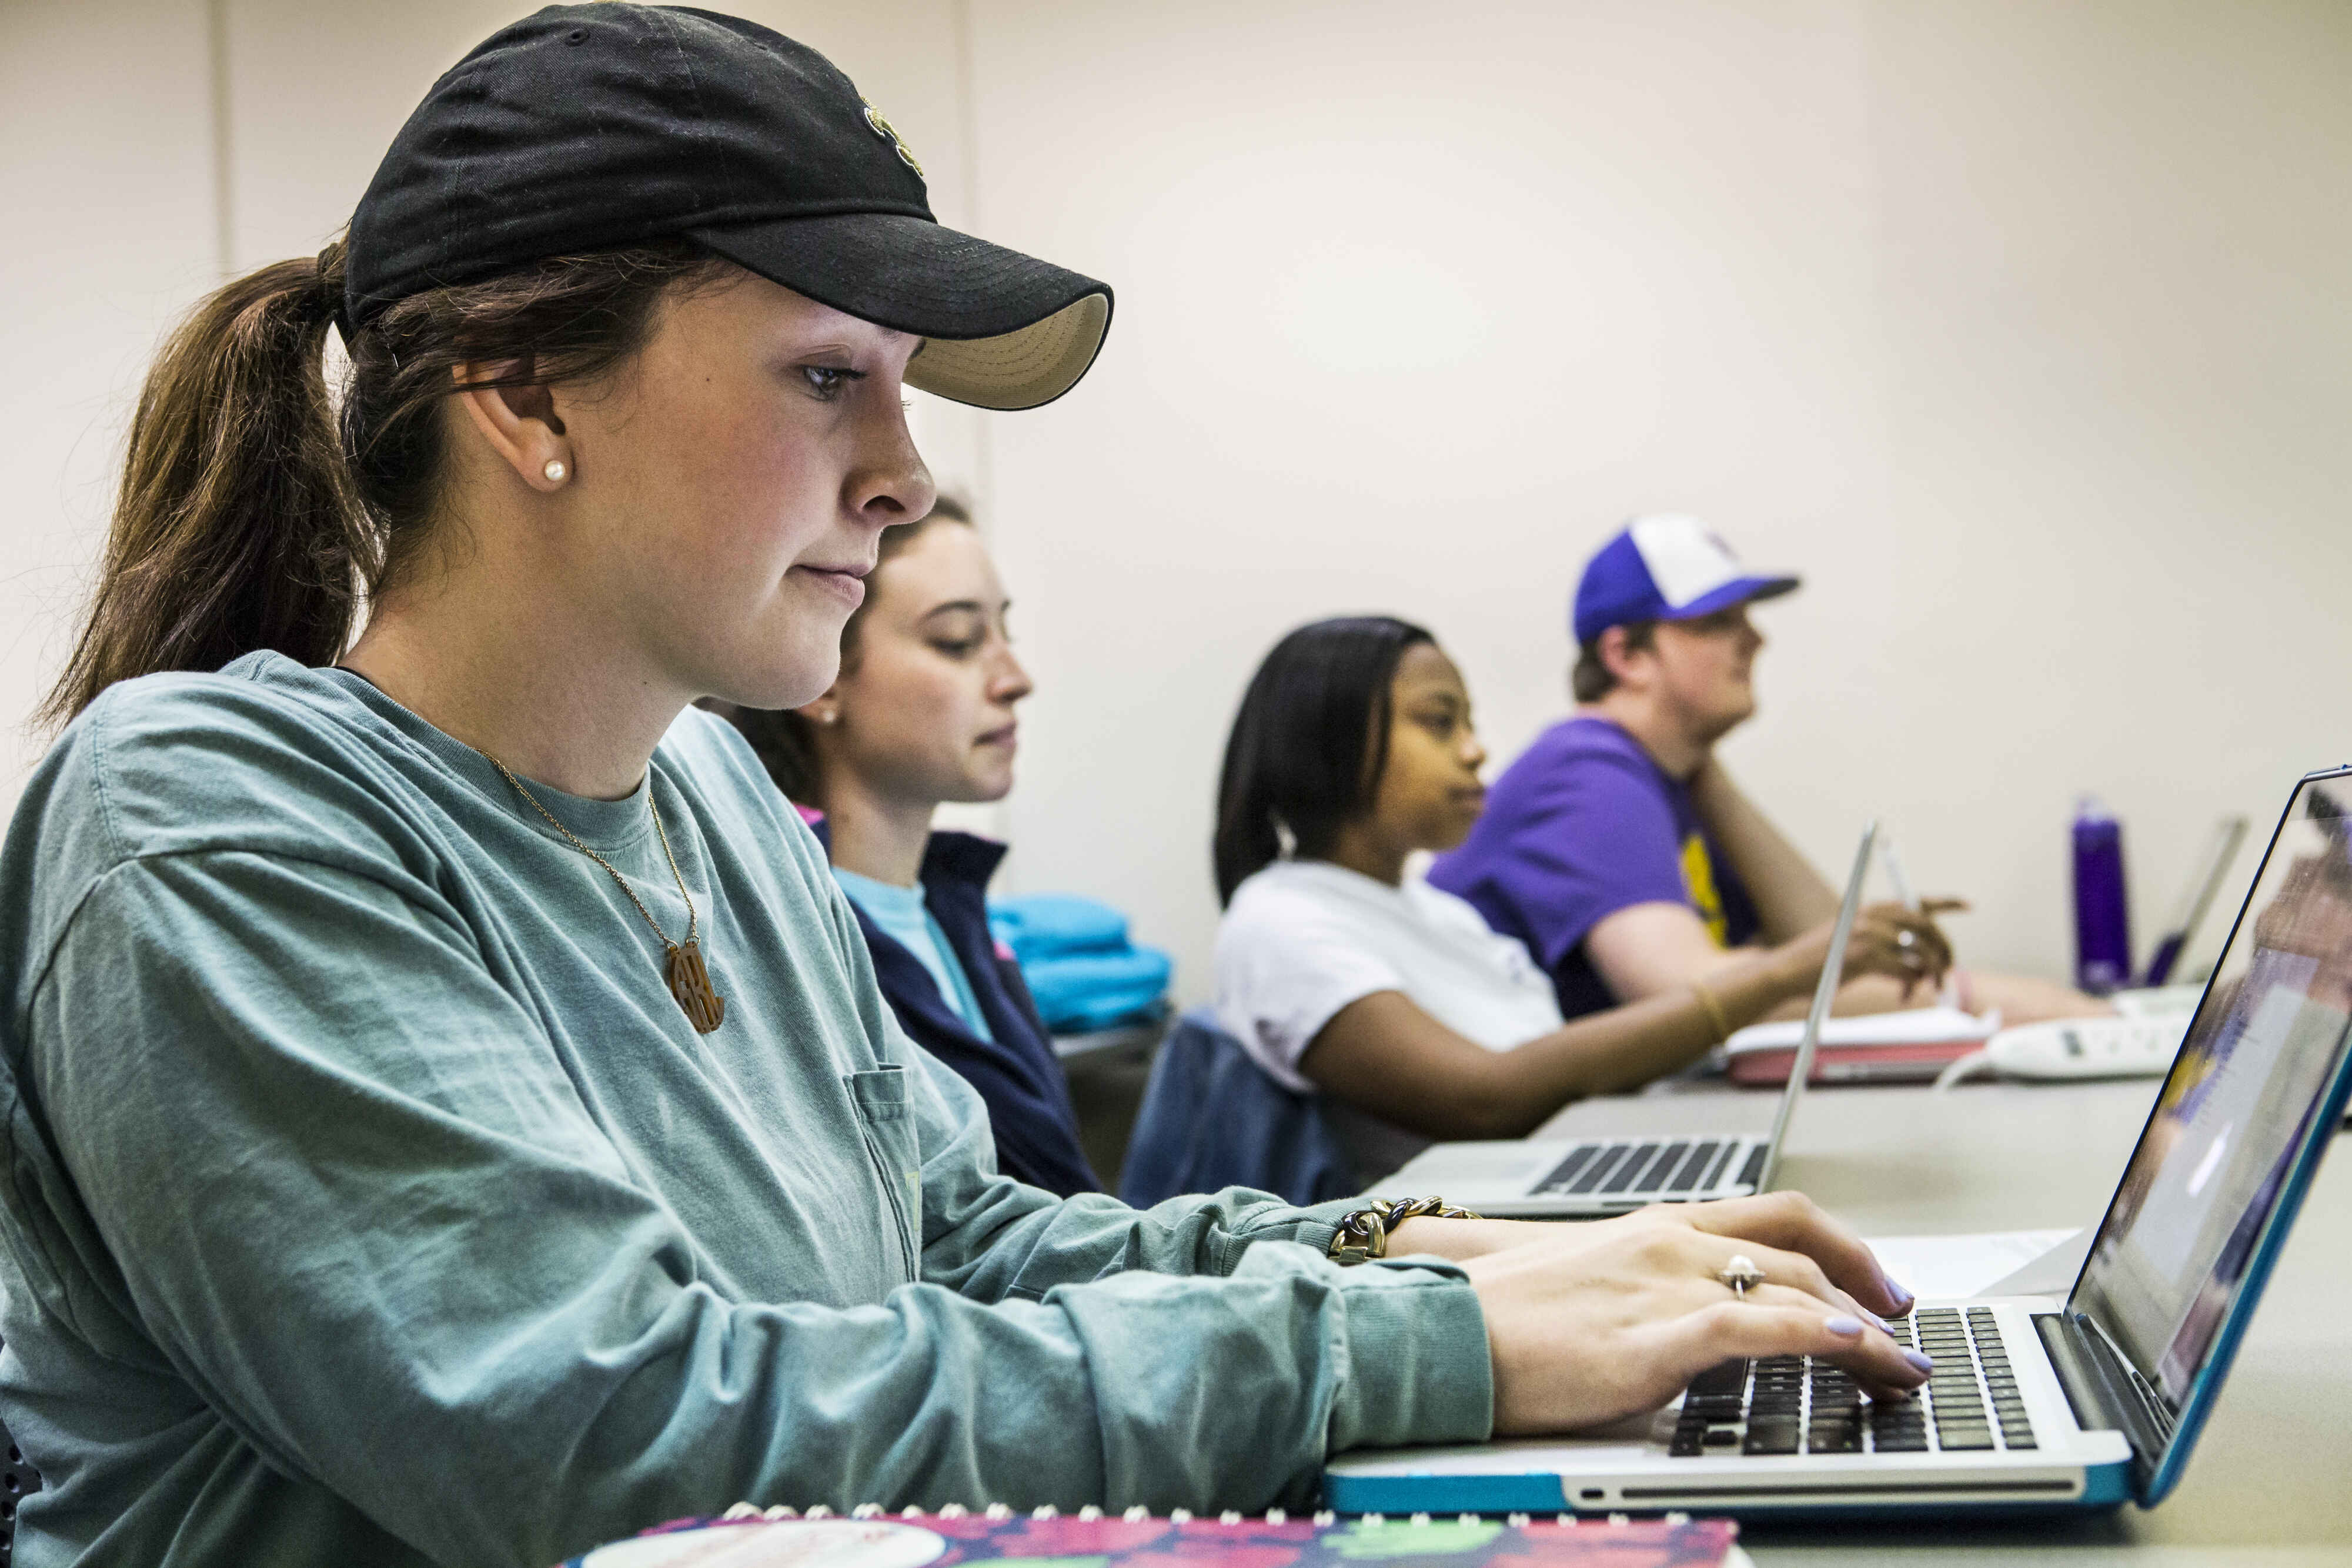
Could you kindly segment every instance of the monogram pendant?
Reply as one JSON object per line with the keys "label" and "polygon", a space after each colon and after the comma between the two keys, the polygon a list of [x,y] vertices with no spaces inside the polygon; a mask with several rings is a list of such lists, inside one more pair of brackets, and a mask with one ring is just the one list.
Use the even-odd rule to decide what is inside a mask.
{"label": "monogram pendant", "polygon": [[666,978],[672,993],[698,1033],[707,1034],[720,1027],[725,1012],[725,1000],[716,993],[697,941],[690,940],[684,944],[669,946]]}

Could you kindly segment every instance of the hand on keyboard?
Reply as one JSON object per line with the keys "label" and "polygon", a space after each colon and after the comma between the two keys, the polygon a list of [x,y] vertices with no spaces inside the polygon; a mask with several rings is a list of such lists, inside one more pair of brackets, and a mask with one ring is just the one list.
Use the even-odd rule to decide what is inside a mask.
{"label": "hand on keyboard", "polygon": [[[1926,1382],[1927,1373],[1872,1317],[1906,1312],[1911,1300],[1888,1281],[1864,1244],[1799,1194],[1654,1208],[1603,1222],[1542,1227],[1551,1234],[1465,1263],[1485,1314],[1494,1374],[1497,1436],[1550,1434],[1598,1425],[1661,1406],[1706,1370],[1728,1359],[1811,1355],[1842,1368],[1874,1397],[1894,1397]],[[1761,1269],[1767,1281],[1738,1296],[1718,1278],[1735,1255],[1745,1255]]]}

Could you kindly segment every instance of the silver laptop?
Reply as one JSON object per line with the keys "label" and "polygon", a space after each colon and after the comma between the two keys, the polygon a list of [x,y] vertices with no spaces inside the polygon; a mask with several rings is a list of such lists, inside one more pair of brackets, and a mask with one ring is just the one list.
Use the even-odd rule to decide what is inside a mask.
{"label": "silver laptop", "polygon": [[1573,1439],[1358,1453],[1335,1459],[1325,1475],[1327,1503],[1354,1512],[1688,1510],[1759,1515],[1804,1511],[2081,1509],[2159,1501],[2178,1481],[2352,1089],[2352,861],[2344,794],[2352,768],[2309,776],[2297,786],[2069,1297],[1924,1301],[1897,1331],[1936,1358],[1933,1379],[1917,1399],[1871,1403],[1834,1366],[1797,1357],[1720,1364],[1659,1415]]}
{"label": "silver laptop", "polygon": [[1585,1139],[1573,1142],[1521,1139],[1445,1143],[1433,1145],[1369,1190],[1369,1196],[1402,1197],[1433,1191],[1478,1213],[1498,1217],[1559,1218],[1612,1215],[1658,1203],[1734,1197],[1768,1190],[1789,1124],[1809,1077],[1822,1028],[1842,977],[1843,957],[1878,831],[1874,821],[1864,830],[1794,1063],[1768,1132]]}

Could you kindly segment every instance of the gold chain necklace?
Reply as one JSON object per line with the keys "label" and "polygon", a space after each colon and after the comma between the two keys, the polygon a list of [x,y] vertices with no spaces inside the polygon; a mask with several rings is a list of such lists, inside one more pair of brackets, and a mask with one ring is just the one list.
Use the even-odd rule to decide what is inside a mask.
{"label": "gold chain necklace", "polygon": [[483,752],[509,785],[577,850],[604,868],[636,908],[667,951],[666,977],[669,989],[698,1033],[709,1034],[719,1027],[724,1019],[725,1002],[713,987],[698,946],[697,912],[672,851],[654,798],[654,785],[649,771],[646,785],[649,811],[673,875],[690,916],[684,942],[673,943],[621,873],[608,860],[585,843],[533,796],[516,775],[496,758]]}

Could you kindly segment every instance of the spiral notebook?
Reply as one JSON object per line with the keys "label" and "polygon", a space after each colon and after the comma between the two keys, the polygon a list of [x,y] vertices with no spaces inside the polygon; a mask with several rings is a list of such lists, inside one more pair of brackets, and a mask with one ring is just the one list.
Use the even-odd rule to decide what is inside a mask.
{"label": "spiral notebook", "polygon": [[1066,1517],[1048,1508],[1020,1515],[1000,1505],[977,1513],[959,1509],[887,1515],[868,1505],[845,1517],[740,1505],[719,1519],[680,1520],[570,1560],[561,1568],[944,1568],[982,1561],[1042,1568],[1369,1568],[1391,1563],[1454,1568],[1748,1568],[1732,1521],[1673,1515],[1652,1520],[1458,1516],[1388,1521],[1376,1514],[1345,1520],[1327,1511],[1294,1520],[1276,1511],[1254,1519],[1230,1512],[1210,1520],[1178,1511],[1157,1517],[1137,1509],[1114,1516],[1091,1508]]}

